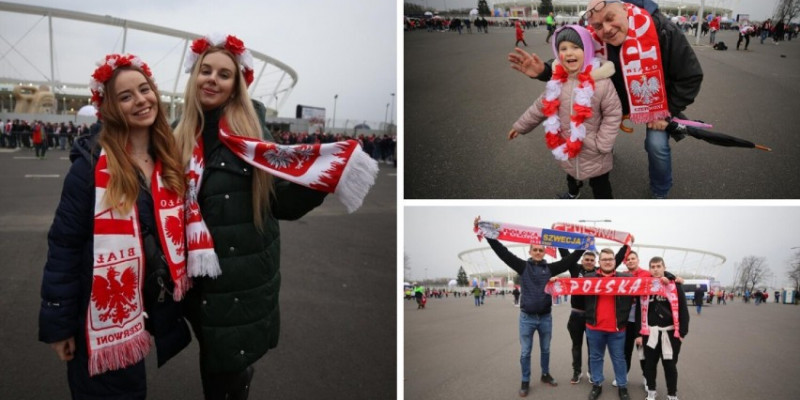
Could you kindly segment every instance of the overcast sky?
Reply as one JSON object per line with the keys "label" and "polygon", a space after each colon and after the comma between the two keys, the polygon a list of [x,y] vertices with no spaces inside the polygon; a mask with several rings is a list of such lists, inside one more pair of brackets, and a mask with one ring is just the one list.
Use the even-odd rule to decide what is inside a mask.
{"label": "overcast sky", "polygon": [[[345,119],[363,121],[383,122],[387,115],[387,105],[392,102],[391,93],[397,93],[397,10],[395,1],[337,1],[309,0],[287,1],[211,0],[127,1],[91,0],[64,1],[54,0],[14,0],[20,3],[71,10],[132,20],[200,34],[216,32],[236,35],[250,48],[266,54],[292,67],[299,75],[298,84],[279,110],[280,117],[294,117],[296,104],[302,104],[327,108],[327,119],[333,117],[334,95],[339,94],[336,106],[337,126],[344,126]],[[58,64],[55,75],[64,82],[87,82],[96,61],[106,54],[121,49],[121,28],[53,19]],[[27,56],[46,76],[50,76],[47,19],[40,16],[0,12],[0,76],[9,76],[13,70],[44,80],[41,74],[16,57],[12,68],[8,63],[9,42],[16,43],[28,31],[34,28],[18,46],[34,47]],[[141,56],[151,66],[160,88],[172,89],[183,46],[183,41],[164,36],[130,31],[127,51]],[[186,79],[182,77],[179,86],[181,92]]]}
{"label": "overcast sky", "polygon": [[[705,6],[706,10],[715,6],[732,9],[733,13],[732,18],[737,14],[750,14],[751,20],[762,20],[771,17],[778,0],[705,0]],[[436,8],[437,10],[469,8],[477,6],[478,0],[404,0],[408,2]],[[510,3],[514,2],[513,0],[507,1],[490,1],[486,2],[491,6],[497,3]],[[683,4],[700,4],[700,0],[683,0]],[[541,3],[538,1],[519,1],[519,4]],[[654,1],[659,4],[659,0]],[[675,3],[680,0],[674,0]]]}
{"label": "overcast sky", "polygon": [[[556,222],[569,222],[576,223],[580,220],[597,220],[610,219],[612,223],[597,223],[597,226],[629,232],[635,236],[636,243],[697,249],[724,255],[727,259],[717,279],[724,284],[732,284],[734,265],[748,255],[763,256],[775,277],[775,284],[780,287],[789,282],[785,277],[789,261],[800,245],[800,207],[766,207],[723,205],[711,206],[685,206],[676,201],[667,206],[617,201],[609,206],[596,206],[591,202],[582,202],[578,208],[575,203],[568,206],[491,206],[405,207],[404,224],[404,254],[409,257],[412,279],[445,277],[454,278],[461,264],[457,254],[463,251],[488,246],[485,241],[479,242],[472,232],[473,219],[479,215],[484,220],[547,228]],[[641,265],[645,266],[650,257],[641,255]],[[678,261],[666,259],[667,266]],[[488,257],[496,257],[489,249]]]}

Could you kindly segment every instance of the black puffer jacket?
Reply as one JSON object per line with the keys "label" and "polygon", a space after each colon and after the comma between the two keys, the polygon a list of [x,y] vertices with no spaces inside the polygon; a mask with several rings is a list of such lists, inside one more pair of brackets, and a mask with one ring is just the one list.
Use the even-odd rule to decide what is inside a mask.
{"label": "black puffer jacket", "polygon": [[[275,196],[270,203],[270,212],[265,219],[263,232],[258,231],[253,223],[252,184],[253,167],[240,159],[218,140],[219,110],[204,113],[205,123],[203,134],[205,168],[198,197],[201,212],[211,234],[222,272],[217,278],[197,278],[184,303],[187,316],[200,343],[202,368],[205,372],[218,374],[242,371],[261,357],[270,349],[277,346],[280,329],[280,322],[278,298],[281,280],[280,271],[280,235],[278,219],[293,220],[298,219],[323,202],[326,193],[317,191],[284,181],[275,180]],[[264,131],[265,139],[271,140],[269,133]]]}

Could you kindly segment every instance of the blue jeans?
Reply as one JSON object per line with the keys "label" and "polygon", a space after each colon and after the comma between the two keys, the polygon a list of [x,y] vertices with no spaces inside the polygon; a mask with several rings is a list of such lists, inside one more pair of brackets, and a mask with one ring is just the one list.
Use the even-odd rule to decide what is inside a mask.
{"label": "blue jeans", "polygon": [[608,348],[617,383],[620,388],[625,388],[627,385],[627,368],[624,351],[626,331],[612,332],[607,332],[590,329],[587,325],[586,332],[589,346],[591,378],[594,385],[601,385],[604,379],[603,372],[604,356],[606,345]]}
{"label": "blue jeans", "polygon": [[672,185],[671,152],[669,142],[669,135],[666,131],[652,130],[648,128],[646,131],[645,148],[648,155],[649,173],[651,191],[654,196],[665,197],[667,196]]}
{"label": "blue jeans", "polygon": [[545,315],[532,315],[521,311],[519,321],[519,331],[521,350],[520,362],[522,371],[522,382],[529,382],[531,373],[531,356],[533,337],[534,333],[539,330],[540,358],[540,364],[542,371],[542,375],[549,374],[550,345],[552,333],[552,315],[549,313]]}
{"label": "blue jeans", "polygon": [[480,306],[481,302],[480,297],[476,297],[474,298],[475,300],[475,306]]}
{"label": "blue jeans", "polygon": [[697,313],[698,315],[701,314],[702,306],[702,301],[698,301],[696,304]]}

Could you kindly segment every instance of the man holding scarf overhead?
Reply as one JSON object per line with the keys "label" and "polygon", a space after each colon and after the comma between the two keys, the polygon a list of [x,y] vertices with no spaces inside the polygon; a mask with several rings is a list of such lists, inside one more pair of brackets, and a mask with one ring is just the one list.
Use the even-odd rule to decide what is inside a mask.
{"label": "man holding scarf overhead", "polygon": [[[585,17],[596,41],[596,56],[603,57],[614,63],[615,73],[612,78],[623,107],[623,112],[635,123],[647,123],[645,143],[649,164],[650,189],[654,198],[666,198],[672,185],[671,153],[666,130],[667,120],[671,116],[682,117],[682,111],[693,102],[699,92],[703,74],[699,61],[681,30],[657,9],[657,5],[650,0],[639,0],[623,2],[619,0],[590,0]],[[545,63],[535,54],[530,54],[520,49],[508,56],[512,68],[529,76],[547,82],[553,73],[549,63]],[[622,128],[632,133],[632,128]]]}
{"label": "man holding scarf overhead", "polygon": [[[519,330],[521,349],[520,361],[522,372],[522,380],[519,392],[520,398],[528,395],[531,371],[530,360],[534,333],[538,330],[540,337],[540,363],[542,370],[541,382],[556,386],[557,382],[549,373],[549,350],[552,331],[552,317],[551,313],[552,299],[544,290],[550,278],[566,271],[580,259],[585,250],[578,249],[565,258],[557,262],[549,263],[544,259],[545,247],[541,244],[543,234],[536,232],[536,228],[530,228],[483,222],[477,217],[474,221],[474,231],[487,239],[490,246],[503,262],[519,274],[522,294],[520,307]],[[514,255],[496,239],[511,240],[521,242],[517,238],[530,236],[534,239],[529,240],[529,260],[524,260]],[[504,234],[504,230],[512,230],[518,237],[513,239]]]}

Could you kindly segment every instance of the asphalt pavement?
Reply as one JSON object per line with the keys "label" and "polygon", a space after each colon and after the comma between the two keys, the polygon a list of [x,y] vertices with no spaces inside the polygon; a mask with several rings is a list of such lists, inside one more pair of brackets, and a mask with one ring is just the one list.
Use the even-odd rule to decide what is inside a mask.
{"label": "asphalt pavement", "polygon": [[[526,136],[509,141],[505,137],[513,123],[544,90],[545,83],[527,77],[511,69],[506,55],[514,50],[514,28],[490,28],[488,34],[414,31],[404,33],[404,198],[409,199],[554,199],[556,193],[566,191],[566,176],[545,146],[543,128],[539,127]],[[709,37],[701,38],[700,46],[693,46],[705,74],[701,90],[695,102],[685,112],[688,117],[711,123],[715,130],[771,147],[774,151],[720,147],[688,137],[677,143],[671,140],[674,184],[669,199],[800,199],[800,137],[796,134],[800,121],[800,40],[786,41],[776,45],[753,38],[747,51],[736,51],[738,35],[734,30],[717,34],[717,40],[725,42],[730,50],[718,52],[708,45]],[[610,176],[615,199],[650,199],[647,156],[644,147],[644,125],[638,125],[632,134],[620,132],[615,143],[614,166]],[[544,42],[546,31],[541,27],[526,31],[527,50],[547,59],[553,58],[551,46]],[[584,187],[582,198],[592,198],[590,188]]]}
{"label": "asphalt pavement", "polygon": [[[418,310],[414,301],[404,301],[404,394],[406,399],[424,400],[455,399],[517,399],[521,378],[519,358],[520,348],[518,333],[519,308],[513,306],[513,296],[488,296],[483,306],[475,307],[472,295],[458,298],[429,299],[425,310]],[[700,399],[741,400],[748,399],[800,399],[800,386],[794,380],[800,371],[796,351],[800,345],[800,306],[769,303],[757,306],[736,300],[727,304],[704,307],[701,316],[696,315],[695,307],[689,306],[690,319],[689,332],[682,344],[678,360],[678,397],[683,400]],[[567,303],[553,307],[553,331],[550,349],[550,373],[559,382],[556,388],[540,383],[539,334],[535,335],[531,359],[531,386],[528,398],[540,400],[586,399],[592,387],[585,377],[586,346],[583,346],[583,378],[579,384],[569,384],[572,376],[571,340],[566,327],[571,307]],[[642,372],[635,355],[628,376],[631,399],[643,399],[647,396],[642,384]],[[600,400],[618,399],[617,389],[611,386],[615,375],[606,351],[603,373],[605,378]],[[667,399],[663,368],[659,366],[657,374],[658,399]]]}
{"label": "asphalt pavement", "polygon": [[[388,399],[396,397],[397,384],[396,253],[397,233],[396,168],[382,163],[378,180],[359,210],[349,216],[339,201],[329,196],[323,205],[296,222],[281,221],[281,334],[279,346],[256,363],[250,399]],[[69,399],[65,367],[48,345],[37,341],[41,278],[47,254],[46,236],[58,202],[64,178],[70,165],[65,152],[50,150],[45,160],[35,159],[31,150],[0,151],[0,284],[0,399]],[[195,399],[203,398],[199,375],[197,341],[193,340],[190,346],[161,368],[157,368],[154,350],[146,359],[149,399]]]}

